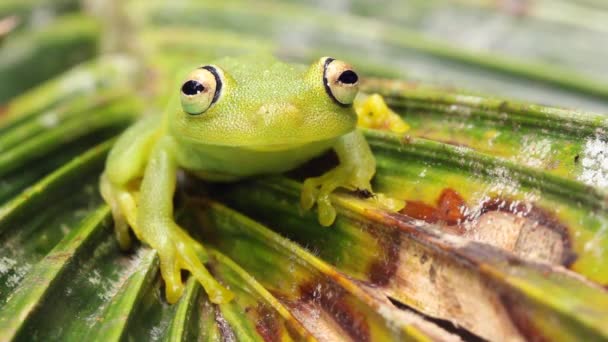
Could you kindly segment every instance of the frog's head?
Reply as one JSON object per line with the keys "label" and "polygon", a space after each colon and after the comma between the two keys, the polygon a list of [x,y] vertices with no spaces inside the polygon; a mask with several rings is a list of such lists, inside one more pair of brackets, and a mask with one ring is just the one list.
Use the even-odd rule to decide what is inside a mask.
{"label": "frog's head", "polygon": [[239,147],[262,150],[280,150],[315,142],[334,139],[353,130],[356,125],[356,115],[351,105],[358,91],[358,76],[349,64],[329,57],[323,57],[308,67],[280,62],[271,57],[228,58],[196,69],[189,74],[178,90],[182,107],[169,113],[169,123],[172,134],[195,143]]}

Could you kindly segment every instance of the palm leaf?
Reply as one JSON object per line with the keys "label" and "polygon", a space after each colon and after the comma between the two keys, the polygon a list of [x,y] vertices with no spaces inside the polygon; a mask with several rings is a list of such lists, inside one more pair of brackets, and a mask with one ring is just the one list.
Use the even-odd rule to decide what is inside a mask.
{"label": "palm leaf", "polygon": [[[557,31],[601,42],[606,33],[606,7],[593,0],[554,4],[541,1],[534,8],[498,8],[488,1],[417,1],[370,6],[366,1],[351,1],[349,14],[344,9],[330,13],[313,2],[258,1],[255,6],[235,0],[223,2],[192,2],[130,1],[124,8],[113,2],[86,5],[97,18],[71,13],[79,8],[77,2],[8,2],[0,6],[0,17],[18,17],[20,25],[4,35],[0,58],[0,102],[6,102],[0,113],[0,322],[0,340],[357,340],[608,340],[608,312],[606,235],[608,174],[604,165],[607,122],[604,115],[528,103],[534,101],[604,110],[608,93],[603,49],[592,55],[563,47],[552,39]],[[352,61],[367,75],[361,90],[383,95],[390,107],[411,126],[404,135],[377,129],[362,129],[378,161],[374,190],[407,202],[403,211],[390,212],[349,192],[337,192],[332,196],[339,215],[332,228],[319,227],[314,212],[301,212],[297,201],[302,180],[336,163],[331,153],[285,175],[259,178],[232,184],[214,185],[187,178],[177,199],[180,222],[210,250],[209,270],[238,296],[232,303],[213,305],[197,283],[189,278],[184,296],[174,306],[165,303],[156,252],[142,245],[121,253],[113,234],[109,210],[97,192],[98,177],[115,136],[138,116],[162,110],[176,68],[225,55],[267,51],[297,62],[330,54]],[[488,30],[482,52],[469,45],[472,29],[486,22],[479,18],[491,18],[523,33],[496,47],[490,43],[503,37]],[[60,14],[40,30],[26,25],[40,8]],[[595,13],[586,22],[553,11],[554,5],[574,13]],[[445,30],[458,25],[468,34],[447,43]],[[97,44],[102,40],[106,49],[123,54],[99,54]],[[546,39],[547,44],[530,46],[533,39]]]}

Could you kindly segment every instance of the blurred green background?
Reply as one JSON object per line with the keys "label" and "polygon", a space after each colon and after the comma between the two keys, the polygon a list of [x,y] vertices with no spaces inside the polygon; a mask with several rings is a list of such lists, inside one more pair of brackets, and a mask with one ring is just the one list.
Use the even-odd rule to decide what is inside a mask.
{"label": "blurred green background", "polygon": [[[490,94],[542,103],[605,112],[608,99],[608,7],[604,1],[510,0],[308,1],[97,1],[93,0],[77,1],[4,0],[0,6],[0,18],[4,18],[2,27],[17,26],[4,41],[0,53],[0,102],[58,72],[68,65],[90,58],[99,45],[104,52],[129,53],[148,60],[160,51],[166,54],[186,54],[199,64],[218,56],[264,50],[288,59],[308,61],[322,55],[332,55],[352,62],[368,75],[388,76],[464,89],[474,92]],[[93,24],[72,26],[65,15],[76,11],[90,14],[100,26]],[[18,58],[33,48],[46,57],[43,63]],[[77,52],[68,48],[78,44]],[[100,37],[96,29],[104,32]]]}

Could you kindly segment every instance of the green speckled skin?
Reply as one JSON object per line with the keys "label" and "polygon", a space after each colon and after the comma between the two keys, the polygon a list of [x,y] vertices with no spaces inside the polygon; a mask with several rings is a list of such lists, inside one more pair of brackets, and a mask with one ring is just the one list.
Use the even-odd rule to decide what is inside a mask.
{"label": "green speckled skin", "polygon": [[175,95],[162,115],[146,117],[125,132],[110,152],[100,186],[103,197],[112,208],[118,240],[123,248],[128,248],[131,242],[128,231],[130,225],[138,239],[148,244],[159,253],[162,275],[166,285],[167,300],[172,303],[180,298],[183,288],[180,272],[187,269],[202,284],[212,301],[218,303],[229,301],[233,295],[214,280],[203,265],[207,257],[202,245],[190,237],[174,222],[172,198],[175,190],[177,169],[184,169],[199,177],[211,181],[229,181],[262,174],[279,173],[292,169],[332,148],[337,152],[341,164],[320,177],[308,179],[304,183],[301,201],[304,208],[309,209],[317,202],[320,223],[326,226],[333,224],[336,215],[329,196],[337,187],[371,190],[370,180],[375,172],[375,162],[367,143],[359,132],[355,130],[357,119],[353,107],[340,105],[329,96],[323,83],[325,57],[309,66],[283,63],[270,56],[249,56],[235,58],[225,58],[208,64],[223,70],[223,85],[220,97],[210,108],[200,115],[192,115],[185,112],[180,105],[180,86],[184,78],[174,87]]}

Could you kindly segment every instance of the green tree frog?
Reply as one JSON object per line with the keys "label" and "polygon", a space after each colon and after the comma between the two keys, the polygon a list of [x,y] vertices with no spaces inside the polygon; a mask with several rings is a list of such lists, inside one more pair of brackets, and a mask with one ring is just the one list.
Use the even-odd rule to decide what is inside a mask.
{"label": "green tree frog", "polygon": [[187,270],[202,284],[212,302],[221,303],[231,300],[233,294],[217,282],[204,266],[206,254],[202,245],[191,237],[174,220],[173,200],[178,168],[203,179],[216,182],[227,182],[262,174],[283,173],[331,149],[338,154],[339,165],[321,176],[305,180],[301,194],[301,206],[307,210],[317,204],[319,222],[326,227],[334,222],[336,215],[329,196],[337,187],[372,192],[370,181],[375,172],[375,160],[362,134],[356,130],[357,116],[352,105],[358,91],[359,77],[350,64],[325,56],[309,66],[281,62],[270,56],[250,56],[222,59],[191,71],[174,89],[175,93],[163,114],[147,116],[124,132],[110,152],[100,183],[101,195],[111,207],[117,238],[123,249],[131,245],[129,226],[138,239],[155,249],[159,254],[161,275],[165,282],[167,301],[175,304],[184,290],[180,270]]}

